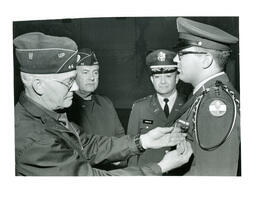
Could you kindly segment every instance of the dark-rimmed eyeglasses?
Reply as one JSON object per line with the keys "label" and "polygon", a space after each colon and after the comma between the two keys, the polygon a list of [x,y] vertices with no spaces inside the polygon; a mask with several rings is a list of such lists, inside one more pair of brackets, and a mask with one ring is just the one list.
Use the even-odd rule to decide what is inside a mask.
{"label": "dark-rimmed eyeglasses", "polygon": [[179,58],[180,60],[182,56],[189,54],[207,54],[207,52],[203,52],[191,51],[181,51],[177,52],[177,54]]}

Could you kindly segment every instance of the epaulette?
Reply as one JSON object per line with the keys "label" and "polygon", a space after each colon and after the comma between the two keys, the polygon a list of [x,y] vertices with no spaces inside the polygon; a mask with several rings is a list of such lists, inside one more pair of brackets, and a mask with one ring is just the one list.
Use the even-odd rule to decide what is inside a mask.
{"label": "epaulette", "polygon": [[152,98],[153,96],[154,95],[150,95],[139,99],[134,102],[134,104],[142,102]]}
{"label": "epaulette", "polygon": [[137,100],[133,103],[132,108],[133,109],[135,105],[137,105],[139,103],[144,102],[152,98],[153,96],[154,95],[150,95],[145,97],[144,97]]}
{"label": "epaulette", "polygon": [[230,89],[224,84],[220,81],[216,81],[215,85],[211,87],[205,89],[196,99],[190,110],[191,113],[193,113],[193,131],[195,135],[196,140],[201,149],[208,151],[211,151],[216,149],[226,142],[229,137],[230,136],[235,125],[236,119],[239,113],[240,103],[234,92]]}

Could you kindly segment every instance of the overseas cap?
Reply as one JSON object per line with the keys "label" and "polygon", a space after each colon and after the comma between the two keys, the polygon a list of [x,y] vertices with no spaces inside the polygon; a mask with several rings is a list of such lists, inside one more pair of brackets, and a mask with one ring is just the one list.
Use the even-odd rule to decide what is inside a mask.
{"label": "overseas cap", "polygon": [[197,46],[210,49],[219,50],[230,50],[230,44],[233,44],[238,42],[238,38],[216,27],[209,25],[201,23],[188,19],[180,17],[178,18],[177,19],[177,28],[179,35],[179,41],[176,47],[175,48],[179,50],[189,47],[193,46]]}
{"label": "overseas cap", "polygon": [[156,50],[147,55],[146,60],[146,65],[149,66],[150,70],[151,70],[152,74],[165,73],[172,73],[176,71],[177,69],[177,63],[174,62],[173,59],[175,57],[176,53],[168,50],[163,49],[160,49]]}
{"label": "overseas cap", "polygon": [[80,49],[78,53],[80,57],[80,59],[77,66],[88,66],[99,65],[99,63],[94,52],[91,49],[87,48],[82,48],[84,49]]}
{"label": "overseas cap", "polygon": [[20,69],[22,72],[34,74],[49,74],[69,72],[70,71],[75,70],[76,66],[77,58],[77,46],[75,42],[69,38],[65,37],[50,36],[40,32],[30,32],[32,33],[27,33],[19,36],[14,39],[14,44],[16,48],[16,56],[20,64]]}

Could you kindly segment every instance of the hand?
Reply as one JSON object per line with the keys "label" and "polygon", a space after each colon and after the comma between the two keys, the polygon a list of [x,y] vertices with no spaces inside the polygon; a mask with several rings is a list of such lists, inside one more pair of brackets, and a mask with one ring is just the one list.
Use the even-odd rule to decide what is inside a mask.
{"label": "hand", "polygon": [[[188,162],[193,152],[191,146],[189,142],[184,141],[180,143],[179,147],[183,149],[176,150],[178,149],[171,151],[167,152],[163,158],[158,164],[160,167],[163,173],[167,172],[184,164]],[[184,151],[181,153],[179,152]]]}
{"label": "hand", "polygon": [[182,133],[180,133],[180,128],[166,127],[157,127],[151,130],[147,133],[140,136],[141,143],[144,149],[150,149],[148,148],[155,149],[156,149],[164,147],[174,146],[181,142],[185,140],[186,134]]}

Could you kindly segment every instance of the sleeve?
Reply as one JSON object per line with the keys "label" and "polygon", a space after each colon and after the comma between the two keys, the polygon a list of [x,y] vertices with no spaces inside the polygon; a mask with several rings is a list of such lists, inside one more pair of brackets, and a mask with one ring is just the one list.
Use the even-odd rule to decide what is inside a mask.
{"label": "sleeve", "polygon": [[115,137],[121,137],[125,135],[125,131],[120,121],[116,111],[114,109],[115,124]]}
{"label": "sleeve", "polygon": [[95,165],[104,163],[115,162],[125,160],[132,156],[140,154],[133,140],[133,138],[127,135],[123,136],[119,138],[113,137],[109,137],[94,135],[84,135],[86,136],[82,138],[83,142],[82,141],[83,147],[83,153],[87,156],[87,160],[91,162],[89,163],[94,166]]}
{"label": "sleeve", "polygon": [[139,108],[137,104],[135,103],[134,102],[131,113],[130,114],[128,125],[127,134],[130,135],[137,135],[139,132],[139,125],[140,117]]}
{"label": "sleeve", "polygon": [[[239,156],[240,138],[240,118],[239,111],[233,103],[232,99],[222,92],[218,93],[209,93],[201,103],[198,110],[197,115],[195,129],[196,129],[195,133],[198,147],[195,152],[196,174],[202,175],[231,176],[236,176],[238,167]],[[192,167],[192,173],[194,168]]]}
{"label": "sleeve", "polygon": [[57,142],[53,139],[49,140],[38,141],[30,139],[30,142],[23,151],[16,156],[16,175],[43,176],[92,176],[131,175],[160,175],[161,171],[160,167],[156,164],[149,164],[146,166],[140,168],[138,167],[131,167],[124,169],[119,169],[111,171],[106,171],[94,168],[92,168],[91,164],[86,160],[79,157],[76,151],[65,147],[61,144]]}
{"label": "sleeve", "polygon": [[120,121],[117,113],[113,104],[109,98],[105,97],[105,98],[108,102],[112,110],[112,112],[114,119],[115,130],[114,135],[116,137],[121,137],[125,135],[125,131]]}

